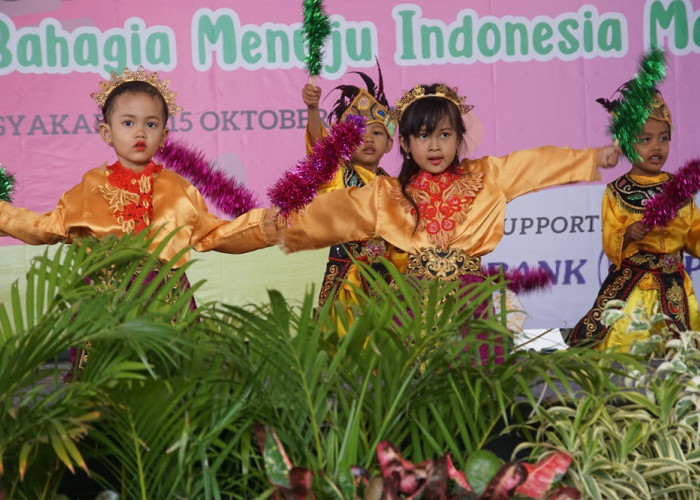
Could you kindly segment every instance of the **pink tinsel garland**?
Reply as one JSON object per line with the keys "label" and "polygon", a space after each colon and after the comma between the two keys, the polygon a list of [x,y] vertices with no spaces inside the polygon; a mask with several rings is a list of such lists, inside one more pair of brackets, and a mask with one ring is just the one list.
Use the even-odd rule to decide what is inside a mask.
{"label": "pink tinsel garland", "polygon": [[189,181],[199,190],[203,197],[209,201],[224,214],[233,218],[237,217],[257,206],[255,195],[236,180],[230,177],[220,169],[215,169],[201,151],[187,146],[179,141],[169,139],[165,145],[157,152],[154,158]]}
{"label": "pink tinsel garland", "polygon": [[[534,268],[526,271],[522,271],[518,269],[505,271],[503,272],[505,280],[508,281],[507,288],[517,294],[524,293],[546,289],[552,285],[551,275],[544,269],[540,268]],[[492,269],[494,270],[483,269],[484,276],[495,276],[500,274],[500,269]]]}
{"label": "pink tinsel garland", "polygon": [[647,201],[642,221],[643,224],[649,231],[655,227],[665,227],[676,215],[678,210],[691,198],[700,190],[700,160],[691,160],[678,171],[671,180],[664,185],[661,191]]}
{"label": "pink tinsel garland", "polygon": [[322,185],[332,180],[342,161],[349,161],[356,149],[362,142],[365,127],[363,118],[355,115],[350,115],[343,122],[334,124],[330,129],[328,135],[315,143],[311,152],[292,169],[287,171],[268,191],[268,196],[271,202],[280,209],[280,214],[285,220],[294,212],[302,209],[311,202]]}

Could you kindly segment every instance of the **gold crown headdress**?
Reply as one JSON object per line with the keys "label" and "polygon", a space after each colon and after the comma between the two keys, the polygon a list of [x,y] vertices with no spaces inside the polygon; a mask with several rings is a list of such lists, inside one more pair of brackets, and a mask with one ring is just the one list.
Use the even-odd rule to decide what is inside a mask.
{"label": "gold crown headdress", "polygon": [[115,89],[126,82],[139,81],[149,84],[155,88],[162,96],[167,106],[168,114],[173,115],[183,110],[183,108],[175,102],[177,93],[170,89],[170,80],[161,80],[156,72],[148,73],[143,66],[139,66],[135,72],[126,67],[120,75],[112,71],[110,80],[100,82],[100,91],[91,94],[91,98],[102,108],[110,95]]}
{"label": "gold crown headdress", "polygon": [[340,119],[341,122],[345,121],[348,115],[357,115],[365,118],[365,123],[368,125],[372,123],[378,123],[384,126],[389,136],[393,138],[396,128],[396,124],[389,109],[383,105],[373,96],[368,91],[363,89],[359,89],[358,93],[351,103],[342,115]]}
{"label": "gold crown headdress", "polygon": [[668,123],[669,127],[673,126],[672,125],[672,119],[671,114],[663,98],[659,92],[655,92],[654,98],[652,100],[650,107],[650,111],[649,118]]}
{"label": "gold crown headdress", "polygon": [[400,120],[404,112],[411,104],[420,99],[427,97],[438,97],[446,99],[452,102],[459,110],[461,115],[468,113],[474,106],[466,104],[466,97],[458,95],[456,86],[453,90],[442,83],[436,86],[434,94],[426,94],[426,87],[417,84],[411,91],[405,91],[402,97],[396,101],[396,105],[392,112],[396,120]]}

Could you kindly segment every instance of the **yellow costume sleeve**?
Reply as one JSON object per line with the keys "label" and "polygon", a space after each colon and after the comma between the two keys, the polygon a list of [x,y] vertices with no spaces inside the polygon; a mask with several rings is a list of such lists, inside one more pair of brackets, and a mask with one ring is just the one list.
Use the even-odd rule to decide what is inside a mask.
{"label": "yellow costume sleeve", "polygon": [[63,233],[65,234],[60,215],[56,211],[45,214],[41,214],[22,208],[15,207],[4,201],[0,203],[0,234],[3,236],[11,236],[30,245],[49,244],[61,241]]}
{"label": "yellow costume sleeve", "polygon": [[[272,234],[272,218],[266,223],[266,209],[254,209],[231,221],[220,219],[209,211],[201,194],[192,184],[174,172],[164,169],[154,183],[153,199],[154,209],[152,228],[165,228],[161,233],[156,233],[153,247],[160,243],[171,231],[178,230],[159,255],[161,259],[167,261],[184,248],[190,246],[197,251],[203,252],[213,250],[225,253],[239,254],[269,246],[271,241],[268,235]],[[190,258],[188,253],[176,262],[176,267],[180,266]]]}
{"label": "yellow costume sleeve", "polygon": [[340,165],[335,174],[333,179],[327,183],[323,184],[318,190],[318,194],[320,194],[345,188],[343,176],[343,169]]}
{"label": "yellow costume sleeve", "polygon": [[86,172],[79,184],[63,194],[53,211],[41,214],[24,208],[14,207],[7,203],[0,204],[0,231],[29,244],[50,244],[58,242],[69,242],[77,238],[89,236],[100,238],[110,234],[123,235],[122,227],[110,209],[110,203],[115,204],[123,200],[117,193],[110,199],[99,193],[99,187],[108,184],[106,165]]}
{"label": "yellow costume sleeve", "polygon": [[266,247],[270,245],[269,234],[273,234],[274,228],[269,224],[266,228],[265,214],[268,209],[254,209],[230,221],[220,219],[209,212],[203,199],[198,190],[191,185],[190,199],[195,209],[199,215],[191,230],[190,244],[196,250],[202,252],[212,250],[226,253],[239,254]]}
{"label": "yellow costume sleeve", "polygon": [[[158,258],[167,262],[177,253],[190,246],[199,251],[215,250],[227,253],[243,253],[271,245],[269,235],[274,234],[272,217],[265,218],[266,209],[255,209],[231,221],[222,220],[210,213],[199,191],[187,181],[173,172],[164,169],[154,181],[153,190],[153,216],[149,230],[153,238],[151,250],[155,250],[171,232],[177,231],[163,248]],[[109,204],[115,200],[107,199],[100,188],[108,183],[105,166],[87,172],[80,183],[62,195],[55,210],[41,214],[22,208],[16,208],[5,202],[0,202],[0,232],[30,244],[49,244],[59,242],[69,242],[79,237],[93,236],[99,239],[109,235],[121,236],[125,232]],[[177,268],[190,258],[187,252],[176,264]]]}
{"label": "yellow costume sleeve", "polygon": [[[308,123],[307,125],[305,135],[305,150],[307,155],[312,152],[313,145],[312,141],[311,134],[308,128]],[[327,137],[328,133],[326,127],[322,123],[322,134],[320,139]]]}
{"label": "yellow costume sleeve", "polygon": [[283,229],[282,238],[284,246],[290,251],[322,248],[349,241],[364,240],[374,235],[378,212],[377,193],[378,181],[385,179],[377,178],[375,182],[361,188],[352,187],[328,192],[318,196],[301,212],[294,214],[290,217],[289,226]]}
{"label": "yellow costume sleeve", "polygon": [[596,150],[591,148],[578,150],[566,147],[545,146],[537,148],[513,152],[507,156],[499,157],[487,157],[483,159],[487,161],[496,183],[504,193],[508,201],[529,192],[552,186],[578,182],[598,180],[600,176],[596,164]]}
{"label": "yellow costume sleeve", "polygon": [[602,201],[601,208],[602,239],[603,249],[608,258],[616,267],[620,266],[622,260],[633,255],[640,250],[636,241],[631,241],[627,246],[623,248],[624,235],[627,227],[637,220],[641,220],[641,215],[636,217],[628,212],[621,210],[615,195],[610,188],[606,188]]}
{"label": "yellow costume sleeve", "polygon": [[689,229],[685,243],[685,251],[697,258],[700,258],[700,214],[694,199],[690,205],[689,209],[690,213],[688,217],[688,222],[690,229]]}

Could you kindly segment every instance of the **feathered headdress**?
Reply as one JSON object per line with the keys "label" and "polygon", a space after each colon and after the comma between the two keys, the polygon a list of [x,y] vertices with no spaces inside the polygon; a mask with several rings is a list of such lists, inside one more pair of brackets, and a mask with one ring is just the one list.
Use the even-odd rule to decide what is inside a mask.
{"label": "feathered headdress", "polygon": [[358,75],[363,79],[366,89],[351,85],[339,85],[332,90],[340,90],[340,95],[330,111],[328,118],[329,124],[340,123],[346,120],[348,116],[355,115],[364,118],[365,124],[378,123],[382,124],[391,138],[395,134],[396,124],[391,115],[388,102],[384,90],[383,77],[378,62],[378,82],[376,83],[366,74],[358,71],[352,72]]}
{"label": "feathered headdress", "polygon": [[641,160],[634,147],[648,117],[667,122],[671,125],[671,115],[656,86],[665,77],[666,69],[663,52],[659,48],[654,48],[644,56],[640,64],[640,69],[633,79],[625,83],[616,91],[619,95],[618,99],[609,100],[601,98],[596,100],[612,115],[609,130],[611,134],[629,160],[634,163]]}

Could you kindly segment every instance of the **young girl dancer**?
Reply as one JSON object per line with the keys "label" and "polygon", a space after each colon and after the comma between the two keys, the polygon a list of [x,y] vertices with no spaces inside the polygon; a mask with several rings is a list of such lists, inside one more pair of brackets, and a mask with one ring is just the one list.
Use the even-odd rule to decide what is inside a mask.
{"label": "young girl dancer", "polygon": [[[0,201],[0,231],[29,244],[48,244],[71,241],[84,236],[102,237],[148,230],[153,236],[150,250],[155,250],[172,231],[178,230],[159,254],[160,261],[167,262],[180,251],[189,246],[198,251],[215,250],[228,253],[243,253],[273,244],[275,212],[257,208],[232,221],[221,220],[209,212],[199,191],[181,176],[155,163],[152,158],[168,138],[167,118],[182,109],[175,101],[176,93],[169,88],[169,81],[160,79],[156,73],[150,73],[140,67],[136,72],[126,68],[121,75],[112,74],[111,80],[100,82],[100,91],[90,95],[100,106],[103,119],[99,126],[100,137],[114,150],[116,161],[88,170],[80,183],[62,195],[55,210],[41,214]],[[178,268],[190,258],[186,253],[174,265]]]}
{"label": "young girl dancer", "polygon": [[493,250],[503,236],[506,203],[525,193],[550,186],[598,179],[597,166],[612,167],[617,163],[618,149],[614,146],[580,150],[547,146],[513,153],[503,157],[486,157],[478,159],[460,159],[460,151],[464,150],[466,129],[462,116],[472,109],[456,91],[443,84],[416,85],[396,102],[395,114],[399,122],[399,139],[404,160],[398,178],[378,177],[365,187],[340,190],[320,195],[301,212],[291,218],[289,227],[281,227],[281,238],[284,246],[290,251],[324,247],[346,241],[378,236],[408,253],[407,274],[441,280],[458,280],[468,283],[482,280],[481,257]]}
{"label": "young girl dancer", "polygon": [[[135,73],[127,68],[121,75],[113,74],[110,80],[100,83],[100,91],[91,95],[101,108],[103,120],[99,125],[100,136],[115,152],[117,161],[89,170],[80,183],[62,195],[55,210],[41,214],[0,201],[0,234],[9,235],[29,244],[52,244],[58,242],[69,242],[82,237],[90,236],[100,239],[107,236],[148,231],[151,238],[150,251],[155,251],[173,231],[177,231],[164,246],[159,255],[160,262],[168,262],[180,252],[190,246],[199,251],[215,250],[228,253],[243,253],[275,243],[275,210],[254,209],[232,221],[221,220],[209,212],[199,191],[181,176],[155,163],[152,158],[168,137],[167,118],[182,109],[175,101],[176,94],[169,87],[169,81],[160,80],[156,73],[148,73],[141,66]],[[87,351],[71,348],[71,360],[74,367],[81,370],[87,358]],[[190,258],[187,251],[173,265],[174,269],[181,266]],[[149,282],[157,276],[157,270],[150,270],[145,282]],[[186,290],[190,285],[184,275],[180,285]],[[65,379],[72,377],[72,370]]]}

